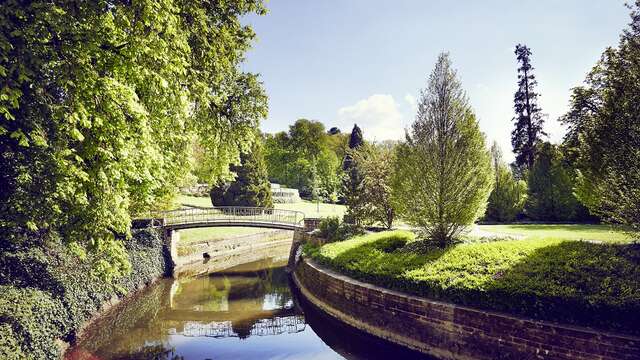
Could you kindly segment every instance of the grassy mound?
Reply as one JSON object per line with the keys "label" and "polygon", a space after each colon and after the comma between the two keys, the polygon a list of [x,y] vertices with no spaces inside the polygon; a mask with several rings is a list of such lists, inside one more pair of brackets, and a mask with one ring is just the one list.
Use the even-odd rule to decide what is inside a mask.
{"label": "grassy mound", "polygon": [[640,246],[632,244],[612,244],[565,240],[555,238],[515,240],[457,244],[446,249],[433,249],[423,254],[407,251],[405,246],[414,240],[414,234],[404,231],[390,231],[357,237],[346,241],[317,247],[307,246],[304,251],[315,260],[352,277],[392,289],[460,304],[507,312],[540,319],[640,334],[640,256]]}

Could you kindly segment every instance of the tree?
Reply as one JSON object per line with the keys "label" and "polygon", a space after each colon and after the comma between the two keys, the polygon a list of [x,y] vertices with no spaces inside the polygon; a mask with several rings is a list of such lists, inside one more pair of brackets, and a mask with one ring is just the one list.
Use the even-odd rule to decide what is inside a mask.
{"label": "tree", "polygon": [[540,108],[537,103],[538,94],[535,90],[537,82],[533,73],[533,67],[530,62],[531,50],[525,45],[517,44],[515,51],[517,60],[520,65],[518,69],[518,89],[514,96],[514,108],[516,115],[513,119],[515,126],[512,132],[511,139],[513,150],[516,155],[515,164],[522,172],[532,168],[535,158],[535,150],[543,135],[546,135],[543,130],[544,119]]}
{"label": "tree", "polygon": [[494,187],[488,199],[487,209],[485,215],[485,219],[492,221],[503,222],[509,222],[515,220],[516,216],[522,212],[526,200],[527,186],[525,181],[514,179],[511,169],[502,160],[502,153],[498,145],[495,141],[491,148],[491,154],[493,162],[494,180]]}
{"label": "tree", "polygon": [[273,204],[272,195],[262,148],[262,142],[256,141],[252,147],[251,151],[241,155],[241,165],[232,165],[231,169],[236,175],[235,180],[229,183],[220,184],[212,188],[210,195],[213,206],[242,206],[272,208]]}
{"label": "tree", "polygon": [[624,224],[640,232],[640,81],[640,62],[640,1],[636,0],[631,13],[631,22],[621,35],[617,48],[608,48],[586,78],[584,86],[577,87],[572,90],[571,105],[570,111],[563,117],[563,122],[569,127],[564,143],[570,150],[578,170],[576,192],[581,201],[595,214],[610,222]]}
{"label": "tree", "polygon": [[329,139],[340,134],[331,136],[326,133],[324,125],[318,121],[312,121],[305,119],[298,119],[289,129],[288,133],[283,132],[267,136],[265,142],[266,159],[269,177],[273,181],[300,190],[301,195],[307,197],[315,195],[321,198],[330,198],[338,190],[339,182],[339,160],[332,147],[333,142]]}
{"label": "tree", "polygon": [[388,229],[392,227],[395,216],[395,211],[392,204],[391,195],[391,176],[393,168],[393,148],[370,144],[364,144],[350,153],[353,161],[352,166],[355,167],[362,178],[361,186],[359,187],[360,195],[356,198],[360,201],[356,206],[348,201],[349,213],[364,224],[370,224],[379,223],[383,226]]}
{"label": "tree", "polygon": [[363,177],[358,167],[354,164],[353,155],[363,146],[364,142],[361,129],[355,123],[349,138],[349,147],[343,159],[342,193],[347,209],[345,216],[345,221],[360,226],[366,220],[362,217],[365,213],[364,190]]}
{"label": "tree", "polygon": [[528,196],[525,209],[528,217],[534,220],[549,221],[565,221],[574,220],[578,214],[579,204],[573,193],[572,169],[565,162],[559,147],[544,141],[539,147],[534,165],[528,175]]}
{"label": "tree", "polygon": [[43,244],[59,237],[100,253],[102,259],[95,265],[108,277],[127,271],[129,265],[120,235],[129,233],[130,215],[166,204],[189,169],[190,145],[195,137],[210,156],[208,180],[212,182],[229,175],[229,164],[239,161],[239,151],[247,151],[254,138],[253,130],[266,115],[267,103],[264,91],[256,75],[240,72],[239,65],[254,36],[253,30],[239,21],[247,13],[266,13],[261,0],[213,1],[164,1],[160,6],[156,1],[144,0],[132,2],[55,2],[38,0],[26,2],[6,1],[0,8],[0,72],[3,84],[0,90],[0,151],[2,158],[0,165],[0,237],[5,245],[20,246],[34,241]]}
{"label": "tree", "polygon": [[426,88],[422,90],[416,118],[404,144],[398,145],[398,152],[393,179],[393,189],[394,201],[403,218],[410,224],[421,228],[430,240],[443,247],[449,244],[469,225],[485,212],[486,203],[492,184],[491,159],[477,121],[455,72],[451,67],[448,53],[441,53],[438,58],[435,68],[431,74]]}

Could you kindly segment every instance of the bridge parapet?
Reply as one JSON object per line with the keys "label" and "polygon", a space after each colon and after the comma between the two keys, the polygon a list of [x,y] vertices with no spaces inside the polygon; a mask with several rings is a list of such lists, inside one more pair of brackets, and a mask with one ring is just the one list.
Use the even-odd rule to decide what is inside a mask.
{"label": "bridge parapet", "polygon": [[287,229],[292,230],[303,229],[305,225],[305,216],[302,212],[290,210],[254,207],[213,207],[207,208],[199,207],[194,208],[164,211],[156,211],[146,214],[148,218],[158,219],[162,219],[162,227],[166,229],[182,229],[198,227],[227,226],[244,226]]}

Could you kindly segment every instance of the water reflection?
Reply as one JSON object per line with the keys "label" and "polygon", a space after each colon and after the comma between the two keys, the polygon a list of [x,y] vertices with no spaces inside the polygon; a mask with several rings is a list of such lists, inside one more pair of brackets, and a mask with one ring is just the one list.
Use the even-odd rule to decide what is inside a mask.
{"label": "water reflection", "polygon": [[192,278],[163,280],[120,305],[87,329],[77,346],[67,353],[66,359],[277,359],[329,359],[344,358],[363,359],[396,357],[409,358],[419,355],[381,343],[325,318],[304,303],[306,318],[291,291],[283,260],[268,259],[236,266],[211,275]]}

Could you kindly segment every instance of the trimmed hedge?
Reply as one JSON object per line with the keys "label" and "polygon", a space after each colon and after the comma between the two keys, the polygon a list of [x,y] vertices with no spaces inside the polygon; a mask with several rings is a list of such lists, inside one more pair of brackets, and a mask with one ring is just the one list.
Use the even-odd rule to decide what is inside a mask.
{"label": "trimmed hedge", "polygon": [[125,243],[132,267],[131,273],[110,284],[92,275],[92,263],[96,259],[91,257],[84,261],[69,253],[66,247],[60,244],[53,244],[46,248],[33,248],[22,250],[3,252],[0,258],[0,286],[2,293],[2,300],[0,304],[0,326],[4,329],[10,328],[11,332],[0,336],[0,354],[16,352],[14,348],[18,345],[23,354],[22,358],[45,359],[56,359],[60,356],[55,340],[60,338],[68,342],[74,342],[78,331],[85,322],[93,317],[105,302],[135,290],[158,277],[166,274],[168,270],[167,253],[160,235],[153,229],[135,230],[132,238]]}
{"label": "trimmed hedge", "polygon": [[515,240],[459,244],[443,250],[433,249],[424,254],[409,251],[414,237],[410,232],[394,231],[361,236],[343,242],[327,244],[321,247],[306,245],[304,253],[317,261],[354,278],[381,286],[434,299],[541,319],[636,334],[640,333],[640,244],[603,244],[555,239]]}

